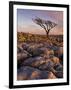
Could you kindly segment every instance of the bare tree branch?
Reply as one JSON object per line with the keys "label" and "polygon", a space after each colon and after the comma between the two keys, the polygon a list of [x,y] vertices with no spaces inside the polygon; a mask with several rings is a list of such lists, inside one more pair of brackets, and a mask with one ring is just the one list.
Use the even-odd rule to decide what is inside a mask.
{"label": "bare tree branch", "polygon": [[57,24],[48,20],[44,20],[38,17],[34,18],[36,19],[32,19],[34,23],[35,22],[38,26],[39,25],[46,31],[47,37],[51,29],[55,27]]}

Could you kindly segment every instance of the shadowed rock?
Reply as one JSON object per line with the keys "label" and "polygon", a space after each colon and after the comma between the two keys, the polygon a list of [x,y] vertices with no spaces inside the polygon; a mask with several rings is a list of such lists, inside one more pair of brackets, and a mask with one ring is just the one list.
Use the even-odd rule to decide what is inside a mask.
{"label": "shadowed rock", "polygon": [[[18,80],[22,79],[23,80],[27,80],[31,74],[33,70],[34,72],[34,69],[33,69],[28,66],[24,66],[20,68],[20,70],[19,68],[17,73],[18,79],[17,77]],[[23,78],[20,78],[21,77]]]}
{"label": "shadowed rock", "polygon": [[41,71],[38,69],[32,67],[26,66],[21,67],[18,71],[17,74],[17,77],[18,75],[17,80],[26,80],[39,79],[48,79],[49,75],[50,75],[49,72],[45,71]]}
{"label": "shadowed rock", "polygon": [[60,62],[62,66],[63,64],[63,55],[59,56]]}
{"label": "shadowed rock", "polygon": [[55,51],[59,49],[59,47],[52,45],[53,46],[49,46],[47,47]]}
{"label": "shadowed rock", "polygon": [[22,46],[23,50],[27,50],[28,47],[29,49],[29,44],[25,43],[23,43]]}
{"label": "shadowed rock", "polygon": [[42,53],[43,54],[50,56],[48,55],[54,55],[54,51],[50,49],[44,47],[39,49]]}
{"label": "shadowed rock", "polygon": [[61,71],[56,71],[55,76],[58,78],[63,78],[63,72]]}
{"label": "shadowed rock", "polygon": [[54,51],[56,56],[59,57],[63,55],[63,47],[59,47],[58,49]]}
{"label": "shadowed rock", "polygon": [[63,54],[63,47],[59,47],[58,56],[64,55]]}
{"label": "shadowed rock", "polygon": [[50,42],[50,43],[46,41],[47,42],[41,43],[35,43],[35,42],[19,44],[17,48],[17,58],[18,64],[16,65],[20,67],[18,67],[17,76],[17,80],[29,80],[44,79],[50,79],[63,78],[63,47],[56,46],[54,45]]}
{"label": "shadowed rock", "polygon": [[34,45],[32,46],[31,46],[26,50],[31,54],[33,55],[31,56],[40,56],[38,55],[42,54],[41,50]]}
{"label": "shadowed rock", "polygon": [[51,72],[49,72],[48,79],[56,79],[56,76]]}
{"label": "shadowed rock", "polygon": [[42,54],[48,55],[49,56],[50,55],[54,55],[54,51],[50,49],[43,47],[41,46],[43,45],[37,45],[39,46],[33,45],[31,46],[26,50],[34,56],[38,56]]}
{"label": "shadowed rock", "polygon": [[54,67],[55,70],[58,71],[63,71],[63,66],[59,63],[60,64],[56,64]]}
{"label": "shadowed rock", "polygon": [[54,67],[54,63],[50,60],[49,59],[46,63],[40,66],[39,65],[39,69],[44,70],[48,70],[49,71],[51,70],[49,69]]}
{"label": "shadowed rock", "polygon": [[26,59],[23,63],[23,65],[27,65],[35,67],[38,67],[43,64],[46,63],[46,59],[42,58],[44,57],[39,56],[35,57]]}
{"label": "shadowed rock", "polygon": [[44,71],[40,71],[36,70],[38,71],[34,70],[34,73],[33,71],[29,79],[33,80],[36,79],[48,79],[49,72]]}
{"label": "shadowed rock", "polygon": [[30,54],[26,51],[24,49],[22,53],[18,53],[17,56],[17,60],[21,60],[22,59],[23,60],[31,56],[31,54]]}
{"label": "shadowed rock", "polygon": [[18,46],[17,49],[17,53],[19,53],[23,52],[23,48],[20,46]]}

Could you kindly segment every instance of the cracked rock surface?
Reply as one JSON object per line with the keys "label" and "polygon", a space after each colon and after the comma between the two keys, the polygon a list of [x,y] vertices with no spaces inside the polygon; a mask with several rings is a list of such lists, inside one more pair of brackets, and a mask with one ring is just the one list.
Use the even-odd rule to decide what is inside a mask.
{"label": "cracked rock surface", "polygon": [[43,43],[36,43],[38,44],[34,43],[23,43],[19,45],[18,44],[17,51],[17,80],[29,80],[44,79],[50,79],[63,78],[63,47],[61,46],[57,46],[59,47],[52,45],[54,44],[50,45],[46,42],[45,44]]}

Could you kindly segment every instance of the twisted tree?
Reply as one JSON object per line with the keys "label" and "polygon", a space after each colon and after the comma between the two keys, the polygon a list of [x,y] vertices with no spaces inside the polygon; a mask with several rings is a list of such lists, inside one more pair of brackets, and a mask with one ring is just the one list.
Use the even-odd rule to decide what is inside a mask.
{"label": "twisted tree", "polygon": [[56,26],[57,24],[48,20],[44,20],[38,17],[34,18],[36,19],[32,19],[33,21],[34,22],[38,25],[42,27],[46,32],[47,37],[48,37],[50,30]]}

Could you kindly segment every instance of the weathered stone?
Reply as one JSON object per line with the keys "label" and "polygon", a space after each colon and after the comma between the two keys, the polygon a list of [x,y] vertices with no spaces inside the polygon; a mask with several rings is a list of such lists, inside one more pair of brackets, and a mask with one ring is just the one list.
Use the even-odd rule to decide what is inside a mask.
{"label": "weathered stone", "polygon": [[33,55],[31,56],[39,56],[42,52],[38,49],[40,48],[38,48],[34,45],[32,46],[31,46],[26,50],[31,54]]}
{"label": "weathered stone", "polygon": [[29,43],[31,42],[20,44],[20,42],[17,48],[17,58],[18,62],[17,64],[18,68],[17,66],[18,70],[17,75],[17,80],[29,80],[44,79],[51,79],[62,78],[63,76],[63,47],[56,46],[54,45],[49,41],[44,43],[39,42],[38,44],[38,42],[36,43],[33,42]]}
{"label": "weathered stone", "polygon": [[48,79],[49,73],[49,71],[41,71],[40,78],[38,79]]}
{"label": "weathered stone", "polygon": [[18,74],[17,76],[17,80],[27,80],[28,79],[27,75],[23,74],[22,76],[22,74]]}
{"label": "weathered stone", "polygon": [[48,60],[47,59],[46,63],[39,66],[39,69],[43,70],[47,70],[49,71],[51,70],[49,69],[54,67],[54,63],[52,61]]}
{"label": "weathered stone", "polygon": [[40,72],[38,71],[33,71],[29,79],[39,79]]}
{"label": "weathered stone", "polygon": [[47,62],[46,61],[43,57],[38,56],[38,57],[29,58],[24,61],[23,64],[23,65],[27,65],[35,67],[38,67],[43,64]]}
{"label": "weathered stone", "polygon": [[58,49],[54,51],[56,56],[59,57],[63,55],[63,47],[59,47]]}
{"label": "weathered stone", "polygon": [[48,79],[56,79],[56,76],[51,72],[49,72]]}
{"label": "weathered stone", "polygon": [[23,52],[23,48],[20,46],[18,46],[17,49],[17,53],[19,53]]}
{"label": "weathered stone", "polygon": [[53,54],[54,56],[54,51],[50,49],[43,47],[45,48],[41,48],[38,50],[42,52],[42,55],[46,55],[48,57],[52,56]]}
{"label": "weathered stone", "polygon": [[24,66],[20,68],[17,73],[18,79],[19,81],[20,79],[25,80],[26,79],[27,80],[31,74],[33,70],[34,72],[34,69],[33,69],[28,66]]}
{"label": "weathered stone", "polygon": [[63,66],[59,63],[57,64],[55,64],[54,69],[57,71],[63,71]]}
{"label": "weathered stone", "polygon": [[59,49],[59,47],[53,45],[49,45],[46,47],[54,51],[55,51]]}
{"label": "weathered stone", "polygon": [[53,63],[55,64],[59,63],[59,58],[54,56],[51,58],[51,61],[55,62]]}
{"label": "weathered stone", "polygon": [[26,51],[24,49],[22,53],[18,53],[17,56],[17,60],[23,60],[31,56],[31,54],[30,54]]}
{"label": "weathered stone", "polygon": [[22,46],[23,50],[27,50],[29,46],[29,44],[25,43],[23,43]]}
{"label": "weathered stone", "polygon": [[60,62],[62,66],[63,64],[63,55],[59,56]]}
{"label": "weathered stone", "polygon": [[64,55],[63,54],[63,47],[60,47],[59,49],[58,56]]}
{"label": "weathered stone", "polygon": [[39,79],[47,79],[49,74],[49,72],[45,71],[41,71],[38,69],[32,67],[26,66],[24,66],[20,68],[17,73],[17,79],[20,80],[26,80]]}
{"label": "weathered stone", "polygon": [[58,78],[63,78],[63,72],[61,71],[56,71],[55,76]]}

